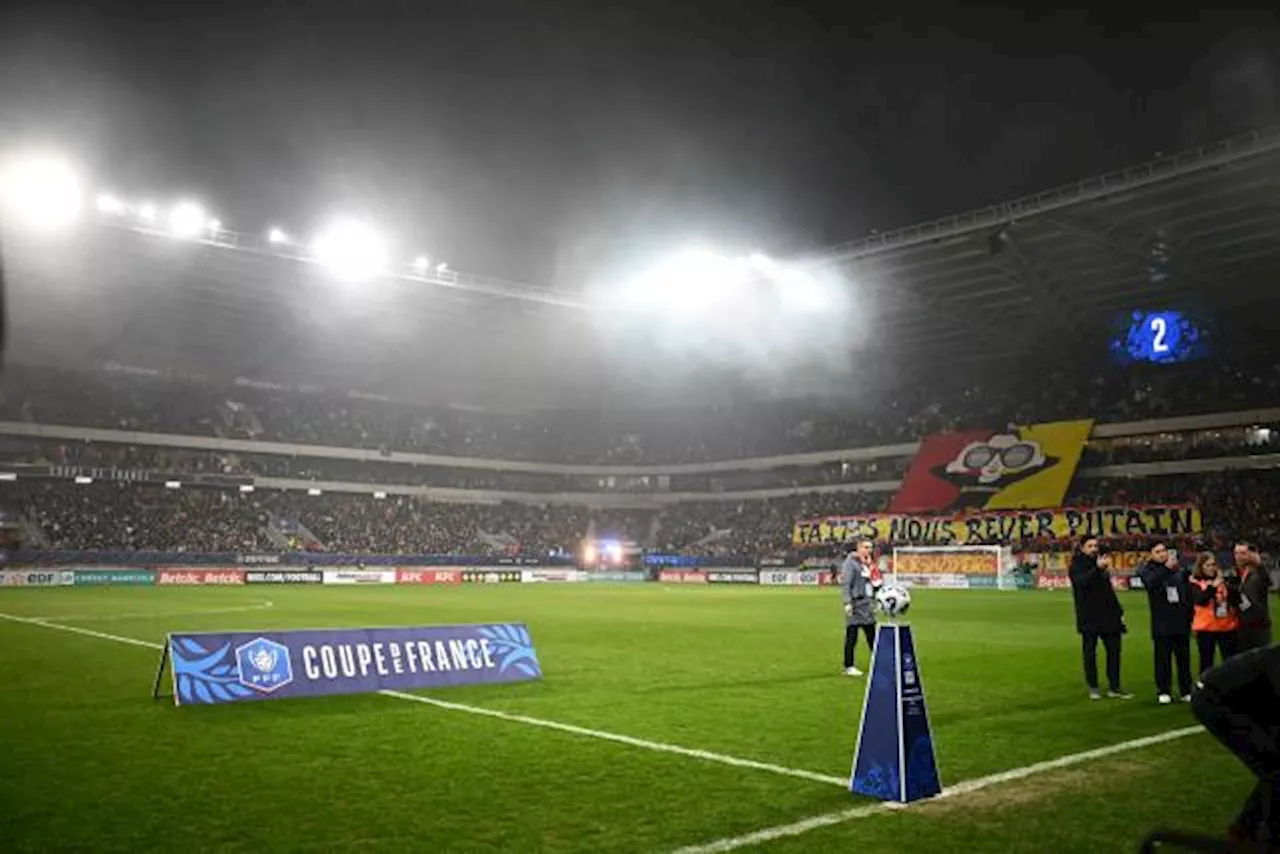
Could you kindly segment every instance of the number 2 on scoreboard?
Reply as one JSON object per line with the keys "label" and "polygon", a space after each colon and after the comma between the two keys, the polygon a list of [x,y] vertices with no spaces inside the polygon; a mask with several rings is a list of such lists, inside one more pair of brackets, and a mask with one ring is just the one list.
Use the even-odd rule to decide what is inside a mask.
{"label": "number 2 on scoreboard", "polygon": [[1152,353],[1168,353],[1170,348],[1166,340],[1168,331],[1166,318],[1158,315],[1151,318],[1149,324],[1151,330],[1153,334],[1152,345]]}

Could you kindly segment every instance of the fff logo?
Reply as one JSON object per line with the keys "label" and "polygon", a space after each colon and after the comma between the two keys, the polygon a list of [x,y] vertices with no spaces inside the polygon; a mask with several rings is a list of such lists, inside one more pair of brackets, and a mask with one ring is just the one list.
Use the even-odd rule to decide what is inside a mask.
{"label": "fff logo", "polygon": [[235,653],[240,682],[248,688],[264,693],[270,693],[293,682],[293,673],[287,647],[280,643],[264,638],[258,638],[237,648]]}

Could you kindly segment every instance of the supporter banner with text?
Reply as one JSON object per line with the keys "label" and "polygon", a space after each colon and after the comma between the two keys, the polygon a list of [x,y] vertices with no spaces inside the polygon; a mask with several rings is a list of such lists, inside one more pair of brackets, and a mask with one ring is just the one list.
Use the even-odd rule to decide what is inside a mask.
{"label": "supporter banner with text", "polygon": [[892,571],[900,577],[904,575],[997,575],[999,555],[989,551],[982,552],[896,552],[893,557]]}
{"label": "supporter banner with text", "polygon": [[323,572],[316,570],[250,570],[245,572],[245,583],[250,584],[323,584]]}
{"label": "supporter banner with text", "polygon": [[203,585],[241,585],[245,583],[245,571],[237,569],[162,569],[157,573],[156,583],[160,585],[184,585],[188,586]]}
{"label": "supporter banner with text", "polygon": [[1027,507],[1055,507],[1062,503],[1092,427],[1092,420],[1078,420],[1014,427],[1003,430],[986,429],[933,435],[923,440],[888,508],[891,513],[922,513],[966,509],[1006,510]]}
{"label": "supporter banner with text", "polygon": [[175,705],[214,704],[282,698],[377,692],[390,689],[404,691],[447,686],[519,682],[542,678],[541,669],[528,628],[522,623],[423,627],[183,634],[170,634],[161,660],[170,662]]}
{"label": "supporter banner with text", "polygon": [[793,541],[796,546],[851,544],[860,539],[918,545],[1006,544],[1037,539],[1062,540],[1088,536],[1107,538],[1146,536],[1168,537],[1198,534],[1202,529],[1201,510],[1191,505],[1119,505],[1089,508],[1067,508],[1055,510],[981,512],[954,516],[883,515],[871,514],[803,520],[794,524]]}
{"label": "supporter banner with text", "polygon": [[0,571],[0,586],[21,587],[35,587],[68,586],[75,584],[75,572],[68,570],[11,570],[9,571]]}

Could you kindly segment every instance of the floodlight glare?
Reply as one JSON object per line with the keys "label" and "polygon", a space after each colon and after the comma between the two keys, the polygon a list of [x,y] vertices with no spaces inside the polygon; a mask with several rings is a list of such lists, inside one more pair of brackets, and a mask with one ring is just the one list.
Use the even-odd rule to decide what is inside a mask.
{"label": "floodlight glare", "polygon": [[67,161],[54,155],[44,154],[28,154],[12,158],[0,172],[0,199],[6,212],[32,229],[41,232],[55,231],[70,225],[79,215],[83,200],[82,184],[77,170]]}
{"label": "floodlight glare", "polygon": [[157,214],[157,206],[153,203],[148,202],[142,204],[138,209],[138,215],[140,219],[147,223],[151,223],[155,221]]}
{"label": "floodlight glare", "polygon": [[370,280],[385,271],[387,264],[387,249],[384,241],[370,225],[358,220],[344,217],[334,221],[321,231],[312,243],[312,251],[316,259],[335,276],[343,281],[356,282]]}
{"label": "floodlight glare", "polygon": [[413,269],[420,275],[424,275],[430,270],[430,259],[426,256],[418,256],[413,262]]}
{"label": "floodlight glare", "polygon": [[447,263],[442,261],[437,265],[436,269],[437,273],[443,274],[449,270],[449,267]]}
{"label": "floodlight glare", "polygon": [[122,215],[126,210],[126,204],[118,198],[108,193],[103,193],[98,196],[96,200],[96,206],[99,212],[112,215]]}
{"label": "floodlight glare", "polygon": [[289,242],[289,239],[287,235],[282,229],[272,227],[269,231],[267,237],[268,241],[273,244],[285,244]]}
{"label": "floodlight glare", "polygon": [[205,212],[198,203],[191,201],[185,201],[174,205],[169,214],[168,223],[171,233],[175,236],[185,238],[192,238],[201,234],[207,226],[207,218]]}

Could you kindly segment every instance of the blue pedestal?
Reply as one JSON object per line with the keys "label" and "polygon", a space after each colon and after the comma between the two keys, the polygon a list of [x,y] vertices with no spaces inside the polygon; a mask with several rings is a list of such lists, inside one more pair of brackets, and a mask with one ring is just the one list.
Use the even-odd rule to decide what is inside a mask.
{"label": "blue pedestal", "polygon": [[878,626],[850,783],[851,792],[883,800],[905,803],[932,797],[942,790],[924,693],[910,625],[882,624]]}

